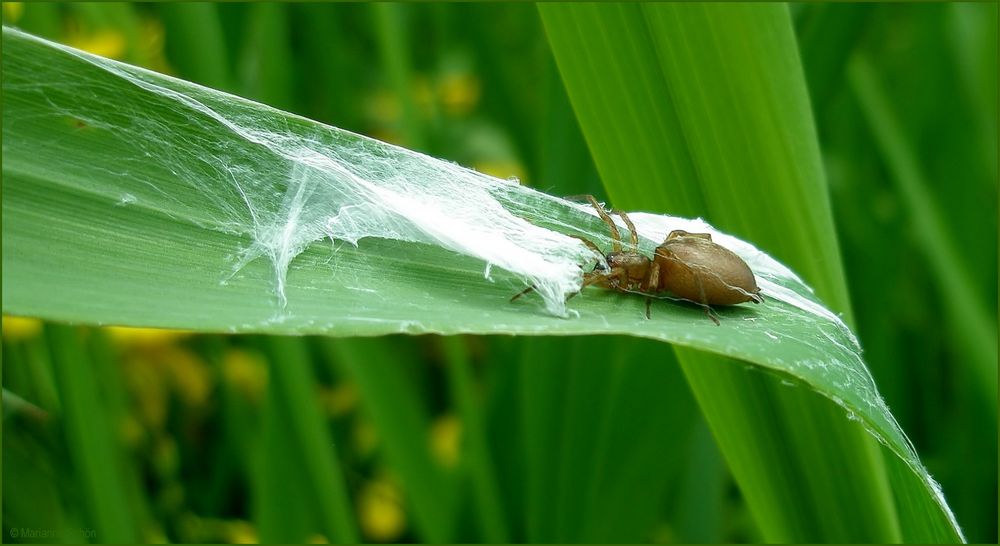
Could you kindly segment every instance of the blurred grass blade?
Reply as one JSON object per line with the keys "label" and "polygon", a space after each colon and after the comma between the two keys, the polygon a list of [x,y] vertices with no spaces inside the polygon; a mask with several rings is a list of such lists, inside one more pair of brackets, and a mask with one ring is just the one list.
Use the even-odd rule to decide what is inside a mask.
{"label": "blurred grass blade", "polygon": [[421,125],[417,117],[417,108],[411,88],[410,59],[411,50],[404,44],[409,44],[408,27],[404,22],[407,6],[398,3],[384,2],[378,2],[368,5],[371,9],[374,28],[380,57],[388,78],[388,86],[392,91],[401,108],[401,127],[406,145],[412,149],[425,150],[427,145]]}
{"label": "blurred grass blade", "polygon": [[124,455],[120,450],[120,440],[116,432],[117,417],[109,412],[93,364],[87,357],[87,352],[76,328],[60,325],[48,325],[46,330],[62,406],[66,440],[75,473],[79,478],[79,492],[85,500],[87,522],[92,524],[96,536],[92,537],[95,542],[114,543],[137,543],[139,539],[135,512],[127,491],[125,477],[122,472]]}
{"label": "blurred grass blade", "polygon": [[341,366],[358,385],[365,410],[370,416],[380,434],[388,461],[403,483],[405,492],[422,538],[429,542],[449,542],[454,533],[456,482],[453,475],[445,471],[432,459],[430,448],[430,417],[420,397],[420,392],[408,374],[417,368],[412,360],[393,355],[385,345],[372,340],[345,340],[322,340],[322,347],[331,362]]}
{"label": "blurred grass blade", "polygon": [[696,423],[685,453],[685,469],[675,501],[675,518],[679,543],[717,544],[723,542],[724,532],[724,505],[726,501],[727,475],[723,461],[705,420],[699,419]]}
{"label": "blurred grass blade", "polygon": [[463,337],[445,337],[441,340],[448,369],[449,383],[453,404],[457,409],[461,418],[465,448],[462,462],[470,476],[476,508],[483,539],[487,542],[494,543],[508,542],[510,537],[497,481],[496,471],[487,440],[481,400],[478,399],[478,385],[475,381],[467,348]]}
{"label": "blurred grass blade", "polygon": [[[265,414],[265,433],[264,463],[259,474],[265,483],[258,500],[264,511],[261,515],[261,537],[264,542],[302,542],[311,538],[302,531],[321,528],[326,539],[341,543],[358,543],[359,537],[344,480],[339,468],[329,429],[324,422],[315,396],[316,388],[305,343],[300,337],[270,337],[265,339],[272,365],[269,369],[270,385],[268,410]],[[294,497],[293,505],[286,502],[289,497]]]}
{"label": "blurred grass blade", "polygon": [[[540,11],[567,90],[610,197],[616,206],[700,215],[756,241],[808,278],[821,297],[849,316],[849,306],[806,88],[786,7],[779,5],[652,4],[572,5],[541,4]],[[921,540],[952,541],[961,537],[938,490],[904,438],[905,449],[889,448],[906,462],[921,485],[913,492],[914,480],[890,482],[879,448],[857,423],[851,423],[835,405],[800,389],[786,389],[773,378],[749,374],[717,357],[678,347],[678,357],[719,444],[767,541],[898,541],[919,523],[899,517],[893,495],[908,494],[941,517]]]}
{"label": "blurred grass blade", "polygon": [[242,46],[242,54],[240,66],[240,83],[245,95],[256,97],[263,102],[278,108],[288,109],[294,104],[293,73],[293,56],[289,47],[287,5],[275,2],[248,3]]}
{"label": "blurred grass blade", "polygon": [[167,53],[173,66],[188,78],[203,85],[222,90],[232,91],[231,76],[229,70],[230,61],[216,4],[204,2],[176,2],[156,5],[164,24],[168,40],[166,44]]}
{"label": "blurred grass blade", "polygon": [[[575,342],[579,356],[576,361],[572,389],[575,412],[566,414],[564,428],[571,428],[567,444],[562,450],[560,464],[578,470],[565,481],[584,480],[588,483],[584,499],[573,498],[573,483],[561,484],[570,502],[563,503],[562,528],[569,529],[568,540],[583,542],[605,542],[619,539],[630,542],[647,541],[659,518],[664,495],[672,495],[683,471],[681,460],[684,454],[677,446],[687,435],[693,424],[696,408],[671,351],[660,344],[623,338],[589,337]],[[595,366],[594,355],[600,355],[604,365]],[[581,529],[572,524],[575,520],[587,522]]]}
{"label": "blurred grass blade", "polygon": [[818,3],[810,5],[806,20],[801,24],[799,33],[802,63],[807,72],[807,81],[809,88],[809,96],[813,111],[817,113],[824,111],[836,91],[842,88],[840,84],[844,78],[845,67],[852,51],[866,29],[875,6],[867,3],[848,3]]}
{"label": "blurred grass blade", "polygon": [[975,377],[974,383],[978,395],[984,400],[995,423],[997,403],[997,325],[988,311],[988,305],[976,293],[975,284],[966,270],[953,240],[947,234],[943,217],[926,188],[928,182],[923,175],[917,158],[907,142],[877,75],[866,56],[857,56],[849,67],[850,82],[889,169],[909,212],[910,224],[920,242],[917,246],[923,252],[928,268],[933,274],[948,314],[944,322],[963,347],[967,364]]}

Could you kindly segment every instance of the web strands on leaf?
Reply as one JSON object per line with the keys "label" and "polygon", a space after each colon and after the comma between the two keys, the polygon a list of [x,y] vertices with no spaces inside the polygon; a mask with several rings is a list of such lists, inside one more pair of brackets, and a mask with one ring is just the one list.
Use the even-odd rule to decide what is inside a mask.
{"label": "web strands on leaf", "polygon": [[[299,120],[251,102],[72,50],[67,50],[146,91],[144,116],[128,117],[142,127],[122,127],[124,134],[140,129],[145,136],[144,156],[172,158],[172,180],[181,185],[187,180],[221,179],[226,184],[190,185],[193,192],[174,192],[177,196],[198,192],[192,203],[177,203],[181,208],[193,210],[206,200],[212,203],[216,217],[202,219],[204,226],[249,235],[252,241],[240,254],[236,270],[264,255],[274,266],[276,295],[284,308],[286,275],[294,258],[313,242],[328,237],[356,244],[366,236],[431,244],[485,261],[487,271],[496,265],[535,285],[550,314],[566,316],[565,297],[579,289],[581,273],[579,264],[591,259],[587,250],[575,239],[537,226],[510,212],[492,195],[498,185],[515,185],[459,166],[331,127],[311,127],[310,138],[301,136],[302,127],[289,125]],[[177,138],[178,119],[199,128],[191,134],[217,134],[216,140]]]}

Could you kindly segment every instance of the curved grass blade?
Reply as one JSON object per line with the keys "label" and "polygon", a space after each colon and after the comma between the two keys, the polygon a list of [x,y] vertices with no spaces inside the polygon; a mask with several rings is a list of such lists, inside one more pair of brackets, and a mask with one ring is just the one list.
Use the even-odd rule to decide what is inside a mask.
{"label": "curved grass blade", "polygon": [[[507,301],[525,285],[525,274],[490,267],[480,258],[497,250],[456,244],[469,234],[440,229],[431,240],[420,240],[416,232],[450,216],[409,209],[410,217],[377,217],[406,232],[358,238],[356,246],[328,239],[323,227],[344,211],[329,193],[312,202],[317,187],[295,180],[296,169],[372,172],[392,168],[391,182],[405,181],[409,190],[438,191],[442,199],[451,199],[459,183],[479,184],[498,218],[524,218],[533,224],[588,237],[607,247],[606,227],[586,209],[555,198],[228,95],[52,44],[4,27],[3,256],[4,312],[72,322],[173,327],[200,331],[367,336],[393,333],[624,334],[654,339],[747,361],[819,392],[859,418],[911,467],[923,468],[876,391],[850,331],[788,269],[734,238],[719,237],[742,252],[777,297],[763,306],[720,309],[722,328],[705,319],[701,309],[681,302],[657,301],[652,320],[645,319],[643,298],[591,289],[572,301],[570,318],[555,316],[538,303]],[[706,226],[648,214],[637,218],[643,251],[649,253],[671,225]],[[537,234],[572,244],[572,239],[540,228]],[[583,248],[564,252],[567,257],[588,255]],[[508,228],[486,223],[487,235]],[[381,200],[383,186],[371,191]]]}

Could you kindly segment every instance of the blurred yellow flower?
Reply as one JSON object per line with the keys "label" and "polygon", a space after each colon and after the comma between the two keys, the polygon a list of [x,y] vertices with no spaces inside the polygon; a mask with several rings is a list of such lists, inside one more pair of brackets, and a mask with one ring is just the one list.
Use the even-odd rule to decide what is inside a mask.
{"label": "blurred yellow flower", "polygon": [[121,368],[135,407],[135,414],[142,424],[150,431],[158,431],[163,429],[166,422],[169,393],[160,368],[146,357],[133,357],[126,360]]}
{"label": "blurred yellow flower", "polygon": [[223,376],[226,382],[234,387],[251,401],[258,402],[262,399],[267,385],[268,375],[266,363],[259,355],[238,349],[229,349],[223,359]]}
{"label": "blurred yellow flower", "polygon": [[9,23],[16,23],[19,19],[23,12],[24,7],[22,2],[3,2],[2,6],[5,19]]}
{"label": "blurred yellow flower", "polygon": [[406,515],[403,509],[400,491],[392,482],[384,478],[380,478],[367,483],[360,492],[358,500],[358,511],[362,531],[367,539],[379,542],[392,542],[400,536],[405,528],[406,520]]}
{"label": "blurred yellow flower", "polygon": [[240,520],[226,522],[224,534],[227,542],[231,544],[255,544],[259,543],[259,539],[257,535],[256,530],[253,525],[248,522]]}
{"label": "blurred yellow flower", "polygon": [[159,355],[165,363],[169,378],[176,389],[178,395],[187,407],[199,407],[207,403],[212,391],[213,384],[209,368],[205,362],[196,354],[188,349],[177,346],[163,346]]}
{"label": "blurred yellow flower", "polygon": [[41,333],[42,324],[40,320],[32,318],[20,317],[4,315],[2,318],[2,336],[9,341],[18,341],[32,338],[37,336]]}
{"label": "blurred yellow flower", "polygon": [[442,77],[438,85],[441,103],[446,114],[455,117],[465,115],[472,111],[478,102],[481,94],[481,85],[479,80],[470,73],[449,73]]}
{"label": "blurred yellow flower", "polygon": [[127,43],[125,38],[120,32],[110,29],[103,29],[85,33],[77,26],[71,26],[65,39],[67,45],[104,57],[121,60],[124,56]]}
{"label": "blurred yellow flower", "polygon": [[515,178],[523,184],[525,180],[526,172],[523,166],[517,161],[511,159],[509,160],[482,160],[474,162],[472,166],[476,170],[482,173],[499,178],[506,179]]}
{"label": "blurred yellow flower", "polygon": [[169,345],[180,339],[190,336],[192,332],[181,330],[175,330],[148,328],[126,327],[113,326],[104,328],[106,333],[121,346],[126,347],[154,348]]}
{"label": "blurred yellow flower", "polygon": [[462,430],[461,421],[452,414],[447,414],[438,418],[432,423],[430,434],[430,445],[432,453],[437,462],[446,468],[453,468],[457,465],[460,458],[461,434]]}
{"label": "blurred yellow flower", "polygon": [[359,394],[356,386],[351,382],[347,381],[343,381],[332,387],[325,387],[321,388],[320,393],[321,401],[328,415],[332,417],[340,417],[347,414],[356,408],[359,400]]}

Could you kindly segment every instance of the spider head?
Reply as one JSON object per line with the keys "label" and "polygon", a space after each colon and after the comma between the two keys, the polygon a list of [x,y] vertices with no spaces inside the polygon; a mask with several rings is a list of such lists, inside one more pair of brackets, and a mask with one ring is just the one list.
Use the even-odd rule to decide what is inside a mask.
{"label": "spider head", "polygon": [[620,271],[631,280],[640,280],[645,278],[648,273],[651,261],[645,256],[636,252],[612,252],[607,255],[607,264],[611,271],[615,270]]}

